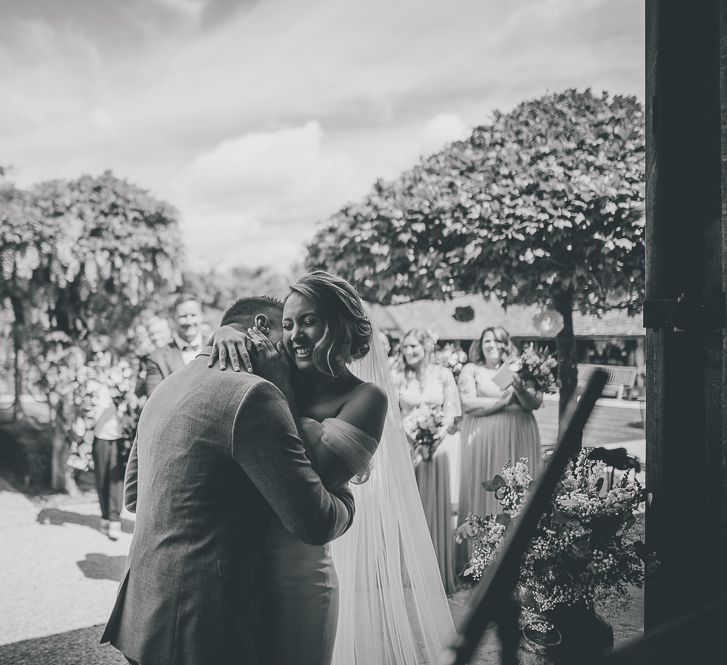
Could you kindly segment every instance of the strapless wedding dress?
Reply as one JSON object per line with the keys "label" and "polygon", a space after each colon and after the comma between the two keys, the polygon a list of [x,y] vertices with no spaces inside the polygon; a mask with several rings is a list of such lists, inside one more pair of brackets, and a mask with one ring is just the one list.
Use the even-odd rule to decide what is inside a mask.
{"label": "strapless wedding dress", "polygon": [[[339,612],[338,581],[329,546],[308,545],[286,530],[276,517],[266,535],[264,563],[264,575],[269,591],[263,599],[263,625],[267,633],[266,648],[271,656],[268,661],[272,665],[329,665],[332,658]],[[352,475],[362,474],[368,469],[371,459],[370,451],[376,448],[372,436],[337,418],[326,419],[321,423],[311,419],[301,418],[301,426],[308,445],[315,450],[320,446],[328,447],[349,469]]]}

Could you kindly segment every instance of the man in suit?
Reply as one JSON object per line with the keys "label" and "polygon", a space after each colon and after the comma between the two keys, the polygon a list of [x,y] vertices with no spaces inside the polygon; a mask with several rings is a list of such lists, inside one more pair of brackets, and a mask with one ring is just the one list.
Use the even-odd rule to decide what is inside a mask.
{"label": "man in suit", "polygon": [[184,293],[178,296],[174,304],[174,329],[171,343],[155,351],[146,358],[144,363],[146,376],[143,393],[149,396],[161,382],[165,378],[194,359],[203,346],[202,329],[202,310],[200,301],[193,295]]}
{"label": "man in suit", "polygon": [[133,664],[150,665],[261,665],[266,662],[259,621],[263,581],[260,577],[263,533],[275,513],[289,530],[308,543],[322,544],[346,532],[354,516],[353,498],[348,488],[328,493],[305,454],[290,406],[294,404],[288,369],[272,345],[282,339],[282,304],[263,297],[239,299],[224,315],[221,324],[266,327],[270,343],[251,352],[256,373],[211,371],[207,366],[211,347],[206,347],[196,359],[164,380],[151,396],[142,413],[127,471],[125,503],[137,516],[125,573],[102,642],[112,642]]}

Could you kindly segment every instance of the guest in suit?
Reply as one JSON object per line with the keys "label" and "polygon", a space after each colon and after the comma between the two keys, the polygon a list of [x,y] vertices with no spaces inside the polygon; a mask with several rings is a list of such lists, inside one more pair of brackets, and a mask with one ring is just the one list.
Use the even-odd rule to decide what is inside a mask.
{"label": "guest in suit", "polygon": [[[295,405],[289,370],[271,343],[252,355],[255,373],[208,371],[207,366],[212,347],[206,347],[192,362],[172,374],[151,396],[143,411],[127,468],[125,506],[136,514],[136,524],[125,571],[114,608],[101,640],[112,643],[133,663],[144,665],[261,665],[268,662],[266,645],[261,643],[262,566],[263,536],[276,514],[285,528],[306,542],[320,545],[346,532],[353,519],[353,498],[347,486],[327,492],[308,460],[289,405]],[[221,324],[237,324],[244,328],[256,326],[261,315],[267,323],[269,342],[277,343],[282,339],[281,304],[265,297],[241,299],[226,312]]]}
{"label": "guest in suit", "polygon": [[144,363],[145,377],[145,395],[150,395],[162,380],[194,359],[203,346],[202,327],[202,310],[200,300],[193,295],[184,293],[177,297],[174,306],[174,328],[172,340],[168,345],[155,351],[146,358]]}

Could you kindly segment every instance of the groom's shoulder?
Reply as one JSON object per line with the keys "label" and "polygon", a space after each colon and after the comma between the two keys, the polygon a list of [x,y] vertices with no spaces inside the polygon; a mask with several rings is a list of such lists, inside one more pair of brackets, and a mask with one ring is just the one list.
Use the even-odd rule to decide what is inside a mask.
{"label": "groom's shoulder", "polygon": [[270,383],[264,379],[254,374],[243,371],[235,371],[229,368],[221,370],[216,366],[208,367],[208,359],[203,356],[199,356],[177,372],[184,372],[185,380],[191,384],[201,387],[213,386],[219,390],[229,389],[245,391],[260,383]]}
{"label": "groom's shoulder", "polygon": [[242,399],[246,393],[260,383],[269,383],[260,377],[246,372],[236,372],[231,369],[221,370],[217,367],[207,367],[208,358],[198,356],[189,363],[173,373],[163,381],[154,392],[161,391],[172,396],[183,394],[188,395],[196,395],[203,399],[218,400],[224,397],[228,399]]}

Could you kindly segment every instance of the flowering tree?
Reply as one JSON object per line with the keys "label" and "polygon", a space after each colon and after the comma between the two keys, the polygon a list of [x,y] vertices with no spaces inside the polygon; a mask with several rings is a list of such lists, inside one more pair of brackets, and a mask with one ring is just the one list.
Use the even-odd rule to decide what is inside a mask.
{"label": "flowering tree", "polygon": [[[106,172],[99,177],[84,176],[71,181],[57,180],[42,183],[22,193],[13,188],[6,190],[0,220],[0,264],[3,286],[0,295],[12,302],[18,340],[25,340],[29,360],[36,365],[35,375],[49,401],[56,430],[53,481],[55,487],[63,484],[62,425],[70,421],[69,400],[62,397],[74,393],[76,363],[67,363],[67,371],[56,371],[52,366],[61,333],[64,347],[78,347],[91,332],[111,332],[127,326],[134,317],[160,290],[177,288],[181,280],[177,265],[181,254],[181,241],[175,211],[143,190]],[[61,354],[79,355],[67,348]]]}
{"label": "flowering tree", "polygon": [[458,292],[493,294],[504,304],[536,305],[557,310],[564,322],[557,339],[562,410],[576,389],[577,375],[572,313],[575,309],[597,315],[616,307],[636,313],[642,297],[644,278],[644,112],[636,98],[569,90],[523,102],[509,113],[496,112],[490,125],[477,127],[469,138],[427,158],[393,182],[378,182],[364,201],[344,207],[319,231],[308,247],[307,267],[322,267],[355,280],[365,298],[384,304],[422,298],[447,298]]}
{"label": "flowering tree", "polygon": [[[13,261],[3,251],[0,255],[0,266],[3,278],[0,282],[0,302],[11,309],[14,353],[14,404],[13,411],[15,419],[19,417],[21,410],[20,400],[23,388],[20,355],[23,343],[22,328],[25,322],[25,313],[24,298],[30,295],[27,291],[29,284],[23,284],[13,270]],[[33,233],[32,225],[28,223],[29,199],[28,193],[19,189],[8,183],[3,183],[0,187],[0,248],[9,248],[24,255],[32,241]]]}

